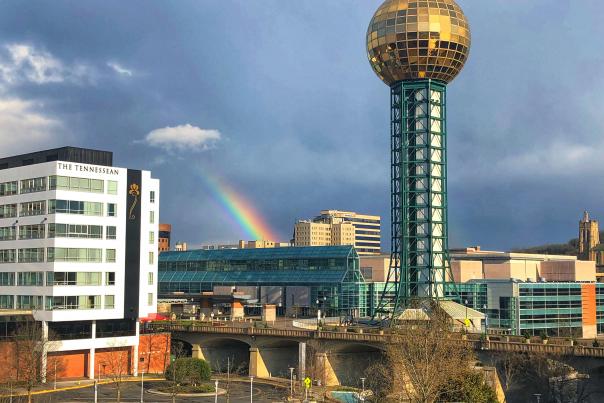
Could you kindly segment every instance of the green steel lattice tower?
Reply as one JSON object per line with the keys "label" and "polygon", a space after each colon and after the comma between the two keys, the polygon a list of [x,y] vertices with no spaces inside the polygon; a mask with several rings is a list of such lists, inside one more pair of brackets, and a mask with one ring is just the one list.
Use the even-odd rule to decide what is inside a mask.
{"label": "green steel lattice tower", "polygon": [[367,34],[367,47],[369,60],[374,71],[390,88],[391,96],[391,227],[392,235],[391,264],[386,285],[374,315],[389,317],[416,299],[444,299],[446,281],[450,275],[447,222],[446,86],[458,75],[468,58],[471,39],[469,25],[461,8],[452,0],[415,1],[411,0],[386,0],[378,9],[371,20]]}

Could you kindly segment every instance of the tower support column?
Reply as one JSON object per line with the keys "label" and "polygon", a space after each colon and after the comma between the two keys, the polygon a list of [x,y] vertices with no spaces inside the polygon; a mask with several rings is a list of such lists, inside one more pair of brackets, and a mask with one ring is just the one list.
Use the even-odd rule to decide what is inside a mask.
{"label": "tower support column", "polygon": [[438,299],[444,297],[444,288],[449,268],[447,232],[446,109],[446,84],[437,81],[427,79],[423,80],[396,82],[391,87],[391,218],[392,248],[390,273],[377,311],[392,313],[408,305],[414,299]]}

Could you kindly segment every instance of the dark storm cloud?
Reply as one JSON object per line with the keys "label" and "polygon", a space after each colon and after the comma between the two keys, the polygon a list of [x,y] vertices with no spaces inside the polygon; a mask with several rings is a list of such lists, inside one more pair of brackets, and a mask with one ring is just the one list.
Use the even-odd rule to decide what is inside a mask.
{"label": "dark storm cloud", "polygon": [[[162,180],[162,221],[173,222],[175,237],[195,243],[235,240],[243,236],[239,229],[224,224],[224,218],[200,178],[205,175],[217,176],[235,187],[258,207],[285,241],[290,237],[294,219],[310,217],[326,207],[389,215],[388,90],[372,73],[363,50],[366,25],[380,1],[207,1],[96,1],[5,1],[0,4],[0,48],[21,43],[60,61],[65,78],[79,72],[78,79],[41,83],[26,80],[1,86],[0,101],[11,99],[26,103],[12,106],[14,113],[36,114],[48,120],[48,126],[11,128],[32,131],[40,145],[62,142],[114,150],[118,165],[149,168]],[[450,216],[453,246],[475,243],[495,249],[567,239],[576,233],[576,221],[584,207],[604,218],[601,186],[597,186],[602,170],[602,81],[598,75],[603,57],[601,39],[604,29],[598,20],[601,3],[591,0],[578,2],[542,0],[461,0],[473,30],[473,47],[468,66],[449,88]],[[142,141],[153,130],[179,127],[220,132],[220,139],[211,146],[191,151],[165,152]],[[10,136],[0,118],[0,138]],[[18,143],[11,147],[25,152],[32,146]]]}

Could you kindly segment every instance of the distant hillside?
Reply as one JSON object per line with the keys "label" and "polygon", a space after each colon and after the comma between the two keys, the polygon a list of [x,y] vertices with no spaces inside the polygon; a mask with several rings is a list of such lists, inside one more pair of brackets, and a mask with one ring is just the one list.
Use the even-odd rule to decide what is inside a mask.
{"label": "distant hillside", "polygon": [[[578,237],[570,240],[564,244],[548,244],[539,246],[524,248],[519,248],[512,250],[512,252],[523,253],[550,254],[555,255],[564,255],[577,256],[578,252],[578,244],[579,242]],[[604,231],[600,231],[600,240],[604,242]]]}

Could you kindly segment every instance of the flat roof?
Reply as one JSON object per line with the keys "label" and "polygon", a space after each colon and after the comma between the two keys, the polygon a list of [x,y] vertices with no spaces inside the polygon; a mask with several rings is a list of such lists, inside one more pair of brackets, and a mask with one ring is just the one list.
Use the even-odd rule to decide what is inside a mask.
{"label": "flat roof", "polygon": [[77,163],[106,166],[113,166],[113,153],[108,151],[97,150],[68,146],[28,153],[14,156],[8,156],[0,159],[0,170],[49,162],[56,161],[63,161]]}
{"label": "flat roof", "polygon": [[208,250],[204,249],[184,251],[172,251],[159,253],[159,262],[190,261],[236,260],[255,260],[278,259],[302,259],[325,258],[339,258],[358,257],[352,245],[345,246],[331,246],[297,247],[266,248],[246,249],[218,249]]}
{"label": "flat roof", "polygon": [[567,255],[560,255],[538,254],[507,252],[485,251],[467,252],[463,251],[451,251],[451,256],[453,259],[464,260],[512,260],[516,259],[527,260],[550,261],[576,261],[578,257]]}

